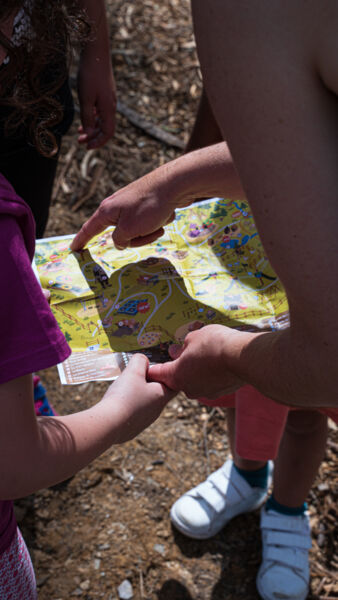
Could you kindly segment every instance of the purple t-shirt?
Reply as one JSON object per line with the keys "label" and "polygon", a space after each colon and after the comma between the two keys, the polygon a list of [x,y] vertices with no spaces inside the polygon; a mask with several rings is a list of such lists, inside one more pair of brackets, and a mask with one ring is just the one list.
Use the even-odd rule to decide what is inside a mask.
{"label": "purple t-shirt", "polygon": [[[30,373],[50,367],[65,360],[70,355],[70,349],[53,316],[31,266],[35,245],[35,223],[29,207],[16,193],[4,177],[0,173],[0,275],[1,279],[0,292],[0,329],[1,333],[0,356],[0,384]],[[13,513],[13,504],[9,501],[0,501],[0,554],[8,547],[16,530],[16,525]]]}

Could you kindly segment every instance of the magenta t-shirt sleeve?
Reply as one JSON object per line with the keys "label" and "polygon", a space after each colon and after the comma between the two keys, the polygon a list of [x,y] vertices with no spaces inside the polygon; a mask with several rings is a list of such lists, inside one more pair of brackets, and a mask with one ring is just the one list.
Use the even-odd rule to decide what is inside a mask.
{"label": "magenta t-shirt sleeve", "polygon": [[0,327],[1,333],[0,356],[0,384],[35,371],[47,368],[65,360],[70,355],[70,349],[53,316],[32,268],[25,244],[22,232],[14,216],[0,215],[0,275],[1,279],[0,296]]}
{"label": "magenta t-shirt sleeve", "polygon": [[[35,244],[35,223],[30,209],[22,199],[18,197],[9,182],[0,174],[0,373],[0,384],[30,373],[52,366],[66,359],[70,353],[70,349],[53,316],[31,266]],[[17,530],[12,501],[0,501],[0,554],[7,549]]]}

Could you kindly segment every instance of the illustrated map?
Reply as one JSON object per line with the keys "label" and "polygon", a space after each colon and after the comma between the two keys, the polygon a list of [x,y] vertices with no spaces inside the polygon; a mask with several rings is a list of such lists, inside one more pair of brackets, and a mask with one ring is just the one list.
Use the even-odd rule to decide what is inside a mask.
{"label": "illustrated map", "polygon": [[70,384],[113,379],[119,375],[133,353],[142,351],[153,363],[168,360],[168,346],[172,343],[181,343],[187,334],[206,325],[215,323],[242,330],[276,330],[288,326],[288,304],[283,287],[270,265],[259,237],[247,202],[224,199],[213,199],[197,203],[187,208],[176,210],[176,220],[165,228],[165,234],[153,243],[139,248],[114,249],[111,227],[92,240],[83,251],[72,253],[69,248],[72,236],[68,236],[38,240],[36,245],[35,264],[41,285],[51,292],[51,309],[72,350],[72,354],[59,368],[61,382]]}

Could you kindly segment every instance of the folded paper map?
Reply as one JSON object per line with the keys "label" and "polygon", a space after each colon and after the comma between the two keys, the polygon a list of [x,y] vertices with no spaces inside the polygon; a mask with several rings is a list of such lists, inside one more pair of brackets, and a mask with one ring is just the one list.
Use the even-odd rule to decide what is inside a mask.
{"label": "folded paper map", "polygon": [[246,202],[213,198],[176,211],[176,220],[165,228],[165,234],[154,243],[138,248],[129,248],[121,252],[115,249],[112,240],[112,227],[93,239],[83,251],[71,254],[69,245],[73,236],[37,240],[35,262],[41,286],[51,291],[51,308],[72,350],[72,355],[58,368],[62,383],[80,383],[86,381],[112,379],[119,375],[133,353],[144,352],[152,362],[168,360],[168,344],[183,341],[187,333],[213,323],[221,324],[241,330],[275,330],[288,326],[288,306],[284,289],[269,263],[258,235],[252,215]]}

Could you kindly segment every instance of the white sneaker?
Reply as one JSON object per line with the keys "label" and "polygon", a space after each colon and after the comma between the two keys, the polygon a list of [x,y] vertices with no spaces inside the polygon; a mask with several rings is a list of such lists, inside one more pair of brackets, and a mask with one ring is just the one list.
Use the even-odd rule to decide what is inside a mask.
{"label": "white sneaker", "polygon": [[221,468],[214,472],[203,482],[180,497],[171,508],[170,517],[173,524],[178,530],[189,537],[197,539],[206,539],[215,535],[234,517],[239,514],[255,510],[263,504],[267,496],[268,487],[271,483],[273,466],[272,462],[269,462],[269,475],[267,488],[251,487],[235,468],[232,460],[228,459]]}
{"label": "white sneaker", "polygon": [[308,551],[311,547],[311,534],[308,514],[296,516],[283,515],[272,510],[268,511],[263,507],[261,513],[261,522],[263,553],[263,559],[257,577],[256,583],[259,594],[265,600],[305,600],[308,594],[309,584],[309,566]]}

